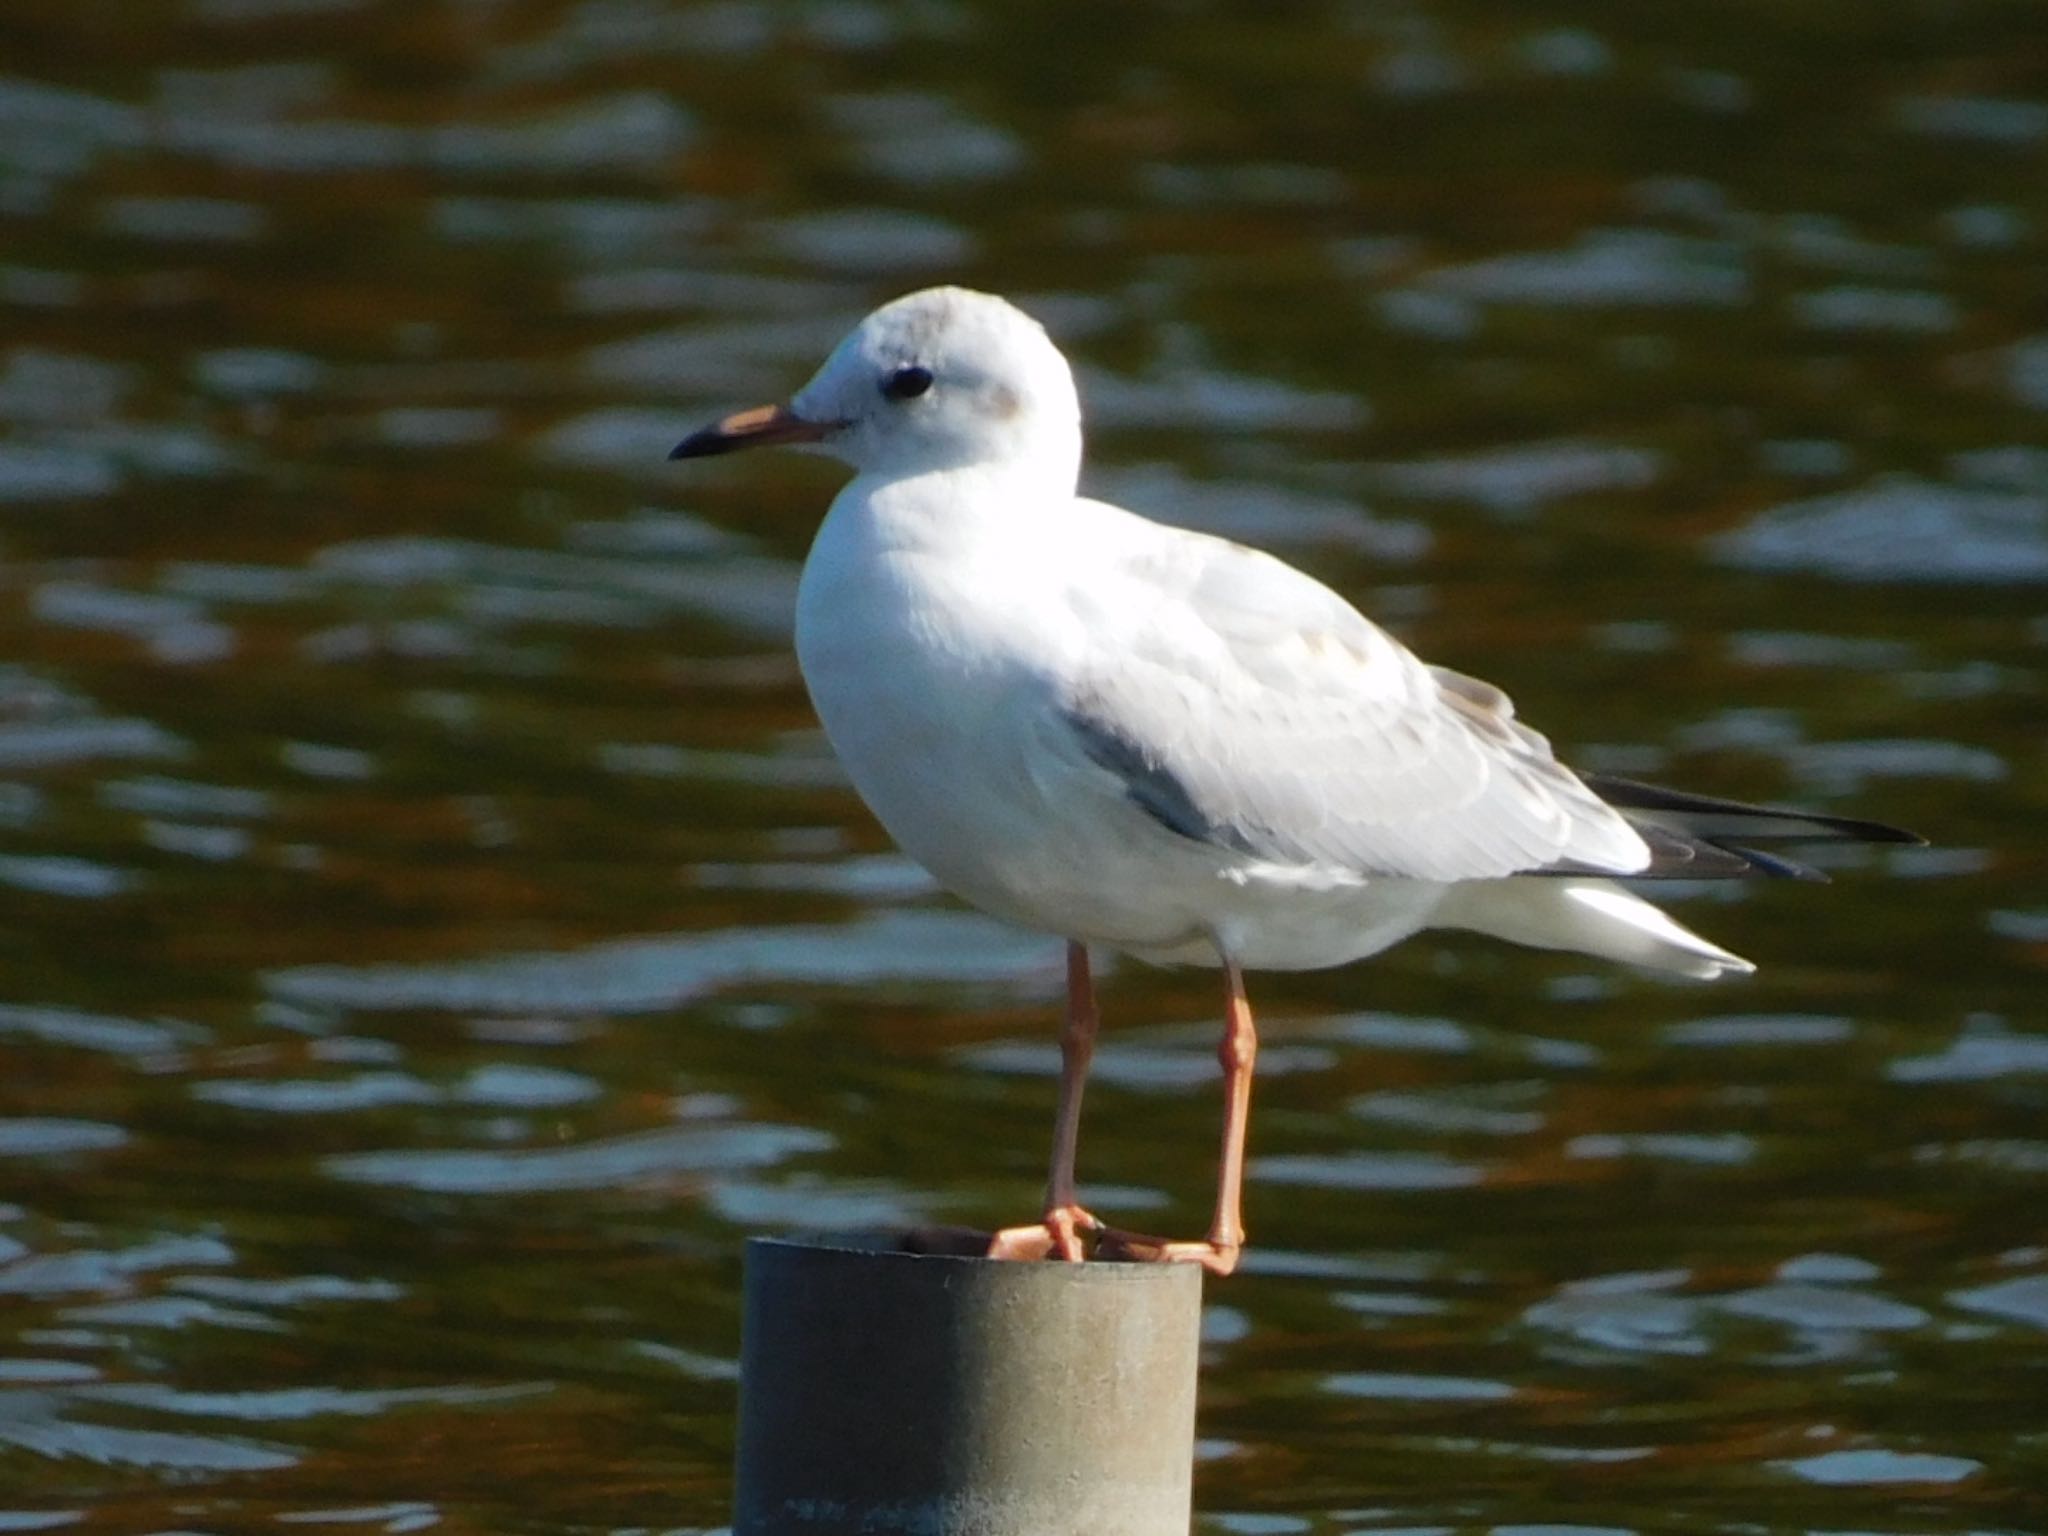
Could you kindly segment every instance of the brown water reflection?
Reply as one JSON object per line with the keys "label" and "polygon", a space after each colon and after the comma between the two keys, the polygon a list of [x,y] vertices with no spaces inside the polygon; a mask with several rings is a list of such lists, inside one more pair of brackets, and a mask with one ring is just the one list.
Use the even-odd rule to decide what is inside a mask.
{"label": "brown water reflection", "polygon": [[[2048,107],[2033,9],[1336,3],[1230,8],[540,0],[494,5],[208,0],[158,8],[16,0],[0,21],[0,1529],[710,1530],[725,1520],[741,1237],[821,1221],[1012,1220],[1034,1200],[1049,1107],[1057,949],[958,912],[887,848],[831,765],[786,649],[788,594],[833,472],[798,460],[678,479],[661,455],[710,411],[787,391],[872,301],[941,276],[1008,291],[1044,317],[1082,366],[1098,493],[1273,547],[1342,587],[1437,659],[1492,677],[1589,765],[1878,814],[1933,834],[1934,848],[1850,857],[1834,886],[1698,895],[1686,917],[1764,967],[1755,981],[1691,989],[1451,939],[1342,973],[1261,980],[1270,1022],[1252,1194],[1254,1263],[1212,1297],[1200,1504],[1214,1532],[2040,1529],[2048,1292],[2042,582],[2048,567],[2048,314],[2041,301]],[[1215,1111],[1207,1086],[1209,981],[1119,967],[1082,1170],[1099,1205],[1165,1228],[1198,1227]]]}

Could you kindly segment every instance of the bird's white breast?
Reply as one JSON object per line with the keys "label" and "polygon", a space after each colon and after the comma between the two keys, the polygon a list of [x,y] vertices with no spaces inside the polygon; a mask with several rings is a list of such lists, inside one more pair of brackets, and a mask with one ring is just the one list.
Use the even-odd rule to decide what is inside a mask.
{"label": "bird's white breast", "polygon": [[802,672],[825,730],[860,794],[898,843],[958,895],[1014,920],[1048,926],[1047,885],[1074,879],[1045,844],[1062,829],[1048,825],[1031,736],[1049,720],[1067,642],[1057,602],[1044,601],[1043,578],[1029,549],[1003,537],[943,526],[943,486],[871,488],[858,480],[838,498],[818,534],[799,587],[796,641]]}

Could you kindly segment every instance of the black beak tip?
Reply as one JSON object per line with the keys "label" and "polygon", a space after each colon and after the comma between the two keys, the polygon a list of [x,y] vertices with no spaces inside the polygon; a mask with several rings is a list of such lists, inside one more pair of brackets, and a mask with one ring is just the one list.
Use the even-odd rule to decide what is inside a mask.
{"label": "black beak tip", "polygon": [[667,456],[670,461],[714,455],[728,451],[732,445],[731,440],[721,435],[714,429],[705,429],[692,434],[676,445]]}

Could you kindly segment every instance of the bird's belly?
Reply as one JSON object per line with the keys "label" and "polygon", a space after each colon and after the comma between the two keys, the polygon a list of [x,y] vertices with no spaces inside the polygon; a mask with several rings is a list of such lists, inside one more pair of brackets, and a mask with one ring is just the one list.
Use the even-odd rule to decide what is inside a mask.
{"label": "bird's belly", "polygon": [[974,765],[941,748],[923,755],[919,770],[893,763],[877,776],[848,765],[857,789],[898,844],[957,896],[1006,921],[1129,953],[1157,964],[1217,964],[1220,941],[1238,963],[1252,969],[1313,969],[1339,965],[1382,950],[1426,925],[1443,891],[1441,886],[1398,880],[1320,887],[1246,877],[1231,853],[1144,826],[1134,831],[1134,817],[1091,817],[1085,805],[1049,805],[1031,793],[1009,795],[1006,784],[975,789]]}
{"label": "bird's belly", "polygon": [[1305,886],[1289,881],[1237,880],[1227,877],[1214,881],[1203,893],[1204,922],[1200,936],[1170,945],[1121,944],[1138,958],[1161,964],[1216,964],[1219,942],[1239,965],[1251,970],[1309,970],[1338,966],[1380,952],[1428,925],[1445,888],[1431,883],[1389,879],[1334,886]]}

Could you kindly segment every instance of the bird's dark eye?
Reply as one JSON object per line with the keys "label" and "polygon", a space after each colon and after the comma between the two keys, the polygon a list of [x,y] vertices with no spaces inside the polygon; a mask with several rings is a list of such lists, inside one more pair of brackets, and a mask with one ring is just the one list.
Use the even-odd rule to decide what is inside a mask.
{"label": "bird's dark eye", "polygon": [[931,370],[917,366],[906,366],[896,370],[885,378],[880,386],[882,395],[892,400],[907,400],[922,395],[932,386],[934,379]]}

